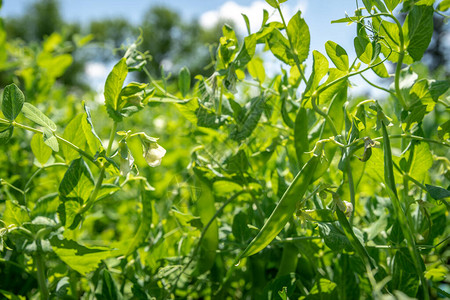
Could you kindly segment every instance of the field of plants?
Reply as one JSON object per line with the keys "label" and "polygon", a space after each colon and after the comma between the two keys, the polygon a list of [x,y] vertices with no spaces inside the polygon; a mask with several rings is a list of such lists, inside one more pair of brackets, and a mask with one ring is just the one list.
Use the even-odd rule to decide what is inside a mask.
{"label": "field of plants", "polygon": [[[286,0],[266,0],[272,10],[261,11],[263,21],[259,30],[251,33],[248,16],[243,15],[248,31],[245,36],[238,36],[230,25],[225,24],[211,49],[211,57],[200,75],[185,67],[168,73],[161,67],[150,68],[158,57],[144,46],[150,44],[137,33],[135,42],[121,47],[104,85],[104,92],[100,97],[89,87],[74,89],[67,81],[77,58],[75,50],[88,47],[93,36],[53,32],[38,42],[9,37],[7,19],[0,24],[0,78],[2,83],[0,135],[0,297],[7,299],[316,299],[442,299],[450,297],[449,233],[450,185],[450,72],[447,63],[432,71],[424,62],[433,44],[436,20],[449,21],[450,0],[361,0],[338,20],[324,20],[338,26],[353,26],[355,47],[346,50],[336,41],[327,41],[324,53],[310,48],[310,30],[300,11],[288,19],[281,10]],[[351,93],[357,78],[369,90],[378,90],[383,96],[376,99]],[[266,69],[268,58],[278,60],[276,75]]]}

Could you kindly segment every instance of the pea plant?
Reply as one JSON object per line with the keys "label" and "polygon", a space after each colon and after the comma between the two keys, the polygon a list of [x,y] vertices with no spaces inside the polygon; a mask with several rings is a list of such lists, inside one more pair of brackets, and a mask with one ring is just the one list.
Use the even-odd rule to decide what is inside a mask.
{"label": "pea plant", "polygon": [[[163,72],[156,80],[145,68],[150,54],[139,50],[139,40],[130,46],[105,80],[104,106],[91,109],[85,101],[71,110],[72,117],[53,121],[43,102],[35,103],[15,83],[6,86],[3,92],[0,140],[20,154],[30,150],[34,157],[25,165],[24,180],[5,170],[1,172],[3,214],[1,220],[1,272],[22,277],[21,285],[10,278],[0,288],[5,297],[133,299],[197,298],[306,299],[436,299],[449,296],[448,236],[450,147],[448,78],[429,75],[420,62],[432,41],[434,15],[446,18],[449,1],[364,0],[356,3],[355,12],[331,23],[348,24],[355,28],[354,48],[351,53],[332,40],[325,44],[325,53],[310,49],[310,29],[299,11],[287,21],[281,9],[283,0],[266,0],[274,12],[263,10],[263,21],[258,32],[251,32],[248,17],[243,15],[249,33],[240,41],[232,27],[225,25],[213,59],[211,77],[192,76],[186,66],[175,76]],[[370,88],[382,91],[385,97],[378,99],[350,95],[354,79],[359,77]],[[280,73],[268,78],[263,60],[270,53],[280,62]],[[126,82],[129,71],[145,72],[149,83]],[[93,125],[98,117],[110,132],[108,139],[100,137]],[[312,67],[304,64],[311,55]],[[61,134],[57,122],[66,126]],[[270,20],[275,13],[281,21]],[[24,155],[7,152],[10,157]],[[135,130],[143,126],[153,130]],[[156,132],[161,139],[150,137]]]}

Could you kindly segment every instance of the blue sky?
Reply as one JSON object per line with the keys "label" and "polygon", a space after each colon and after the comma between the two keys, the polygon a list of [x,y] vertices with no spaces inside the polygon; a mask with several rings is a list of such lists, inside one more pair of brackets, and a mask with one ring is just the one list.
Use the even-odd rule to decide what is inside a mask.
{"label": "blue sky", "polygon": [[[165,5],[178,12],[185,21],[196,19],[204,26],[209,26],[220,16],[233,19],[238,28],[234,29],[246,34],[245,25],[241,13],[245,13],[249,17],[253,33],[258,30],[261,23],[264,8],[268,10],[271,16],[269,20],[279,20],[277,12],[263,0],[231,0],[227,1],[211,0],[207,1],[201,0],[151,0],[147,1],[139,0],[59,0],[62,14],[65,20],[85,24],[92,20],[116,17],[123,17],[136,24],[140,23],[143,15],[152,5]],[[325,54],[324,44],[329,40],[336,42],[346,49],[351,60],[355,57],[353,46],[353,39],[355,35],[355,26],[348,26],[344,24],[331,24],[332,20],[344,17],[346,12],[351,16],[356,8],[356,0],[289,0],[282,5],[286,20],[300,10],[309,27],[311,35],[311,43],[310,50],[317,50]],[[0,12],[1,17],[21,15],[34,0],[3,0],[3,6]],[[99,73],[99,82],[102,82],[108,70],[100,66],[95,66],[93,73]],[[311,56],[306,60],[308,74],[312,64]],[[270,68],[278,70],[278,62]]]}
{"label": "blue sky", "polygon": [[[239,0],[227,1],[211,0],[207,1],[199,0],[152,0],[148,1],[136,0],[60,0],[61,8],[63,16],[66,20],[79,22],[83,24],[96,19],[121,16],[134,23],[140,22],[143,14],[151,5],[165,5],[175,10],[186,20],[204,18],[209,12],[209,16],[218,16],[212,12],[224,12],[227,6],[235,9],[224,13],[237,21],[243,29],[244,25],[241,13],[245,12],[251,20],[255,20],[253,27],[256,31],[262,15],[262,5],[266,5],[270,13],[270,7],[262,0]],[[331,20],[343,17],[346,11],[352,14],[356,7],[355,0],[290,0],[282,4],[287,14],[294,14],[298,9],[302,10],[302,14],[310,28],[311,34],[311,49],[316,49],[323,52],[324,44],[327,40],[332,40],[340,44],[350,52],[352,52],[352,39],[355,30],[354,26],[350,27],[343,24],[330,24]],[[4,17],[22,14],[34,0],[3,0],[3,7],[0,13]],[[231,1],[236,5],[230,6]]]}

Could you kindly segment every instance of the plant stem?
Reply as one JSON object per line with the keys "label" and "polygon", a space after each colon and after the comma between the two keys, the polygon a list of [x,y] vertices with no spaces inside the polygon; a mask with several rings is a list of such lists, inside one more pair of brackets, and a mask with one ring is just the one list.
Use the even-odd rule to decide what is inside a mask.
{"label": "plant stem", "polygon": [[[101,188],[103,181],[105,177],[106,167],[107,166],[103,165],[100,170],[100,173],[93,191],[92,192],[89,198],[85,204],[81,209],[78,214],[82,214],[90,209],[94,203]],[[107,149],[106,150],[106,156],[109,157],[116,132],[117,128],[117,122],[114,121],[113,126],[111,129],[110,136]]]}
{"label": "plant stem", "polygon": [[[89,154],[77,146],[56,134],[54,134],[57,140],[61,142],[76,151],[81,155],[85,157],[92,162],[98,167],[100,167],[100,164]],[[16,127],[30,131],[36,133],[43,134],[43,131],[23,124],[18,123],[14,121],[10,123],[15,127]],[[8,120],[1,119],[0,117],[0,122],[6,121]]]}
{"label": "plant stem", "polygon": [[37,275],[38,283],[40,291],[40,298],[41,300],[45,300],[49,299],[49,292],[47,287],[45,271],[45,265],[40,251],[39,248],[36,252],[35,256],[35,260],[37,269]]}
{"label": "plant stem", "polygon": [[383,87],[377,85],[368,80],[364,75],[360,74],[360,75],[363,79],[364,80],[370,85],[373,87],[386,92],[395,97],[396,97],[396,94],[393,92]]}

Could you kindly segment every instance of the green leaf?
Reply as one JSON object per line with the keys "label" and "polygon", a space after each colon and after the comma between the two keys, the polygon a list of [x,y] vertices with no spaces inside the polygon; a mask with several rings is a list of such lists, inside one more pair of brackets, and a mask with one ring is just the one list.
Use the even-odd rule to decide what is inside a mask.
{"label": "green leaf", "polygon": [[235,127],[230,133],[230,138],[239,142],[250,136],[254,130],[257,126],[262,115],[264,109],[264,105],[267,99],[262,94],[261,96],[253,98],[240,112],[236,119],[237,124],[233,126]]}
{"label": "green leaf", "polygon": [[90,150],[92,154],[100,153],[104,150],[102,144],[101,140],[95,131],[91,116],[89,107],[85,106],[84,104],[84,109],[86,114],[84,115],[85,117],[83,121],[82,122],[82,127],[85,134],[86,140]]}
{"label": "green leaf", "polygon": [[267,3],[274,8],[278,8],[279,4],[278,4],[277,0],[266,0]]}
{"label": "green leaf", "polygon": [[109,272],[105,269],[101,272],[103,273],[101,294],[96,294],[96,299],[115,300],[119,300],[123,299],[123,297],[121,293],[117,284]]}
{"label": "green leaf", "polygon": [[265,79],[266,74],[265,73],[264,65],[263,64],[263,60],[259,57],[253,57],[249,63],[247,64],[247,68],[250,75],[261,83],[263,83]]}
{"label": "green leaf", "polygon": [[450,120],[447,121],[439,126],[438,128],[438,132],[437,134],[439,138],[443,140],[450,139]]}
{"label": "green leaf", "polygon": [[301,16],[301,12],[299,10],[290,20],[287,26],[287,34],[289,37],[292,44],[293,50],[294,51],[293,55],[297,57],[300,64],[308,57],[310,45],[310,35],[309,28],[305,21]]}
{"label": "green leaf", "polygon": [[387,8],[390,12],[394,12],[392,11],[397,7],[400,2],[402,2],[402,0],[385,0],[385,4],[386,4]]}
{"label": "green leaf", "polygon": [[3,90],[2,111],[6,118],[11,121],[14,121],[15,119],[21,111],[23,106],[25,97],[21,90],[13,83],[5,87],[4,92]]}
{"label": "green leaf", "polygon": [[300,201],[305,193],[312,179],[311,177],[319,163],[319,157],[313,156],[296,176],[286,191],[283,195],[267,221],[257,235],[240,255],[240,259],[257,253],[266,247],[279,233],[290,219],[296,210],[298,201]]}
{"label": "green leaf", "polygon": [[189,70],[187,67],[183,67],[180,71],[179,73],[178,82],[178,87],[183,97],[185,97],[188,93],[190,89],[191,79]]}
{"label": "green leaf", "polygon": [[450,191],[441,187],[425,184],[426,188],[431,197],[436,200],[439,200],[450,197]]}
{"label": "green leaf", "polygon": [[25,117],[39,125],[52,131],[56,131],[57,127],[55,123],[51,120],[37,108],[31,104],[27,102],[25,102],[23,106],[22,113],[23,113]]}
{"label": "green leaf", "polygon": [[245,36],[244,42],[236,57],[234,61],[236,65],[238,68],[242,68],[246,66],[251,60],[253,57],[255,53],[256,45],[256,36],[257,35],[253,34],[246,37]]}
{"label": "green leaf", "polygon": [[109,74],[106,80],[104,90],[105,103],[107,108],[117,113],[120,106],[120,100],[121,100],[119,96],[128,73],[128,68],[126,62],[126,58],[122,58],[113,68],[113,70]]}
{"label": "green leaf", "polygon": [[60,239],[59,240],[57,236],[53,236],[50,241],[53,251],[57,254],[60,259],[73,269],[83,275],[85,275],[97,269],[98,264],[103,260],[112,256],[115,254],[114,251],[104,247],[90,247],[84,246],[80,244],[75,241],[67,239]]}
{"label": "green leaf", "polygon": [[332,41],[328,41],[325,45],[325,47],[327,54],[338,69],[342,71],[347,72],[349,67],[348,56],[344,48]]}
{"label": "green leaf", "polygon": [[[327,58],[322,54],[314,49],[313,54],[313,70],[308,80],[306,89],[305,90],[305,97],[310,97],[310,96],[316,89],[323,77],[327,74],[329,65]],[[308,105],[312,107],[310,104]]]}
{"label": "green leaf", "polygon": [[406,248],[402,248],[396,252],[394,258],[392,278],[391,282],[392,290],[399,290],[411,297],[415,297],[417,293],[419,286],[419,279],[417,275],[415,270],[414,263],[410,258],[410,254]]}
{"label": "green leaf", "polygon": [[324,240],[325,244],[333,251],[342,252],[343,250],[350,251],[354,250],[350,242],[346,236],[342,231],[342,230],[338,228],[333,224],[329,224],[319,223],[319,231],[321,236]]}
{"label": "green leaf", "polygon": [[88,199],[94,187],[94,180],[88,165],[84,162],[82,158],[77,158],[79,159],[73,160],[66,172],[60,184],[59,189],[60,198],[62,202],[59,211],[62,223],[69,227],[71,227],[74,222],[78,220],[77,215],[81,207]]}
{"label": "green leaf", "polygon": [[132,241],[129,245],[127,250],[126,255],[127,256],[133,253],[145,240],[148,236],[150,232],[152,220],[152,200],[151,202],[152,197],[149,191],[147,191],[142,188],[141,191],[141,197],[142,209],[140,223],[138,230]]}
{"label": "green leaf", "polygon": [[48,146],[55,152],[58,152],[59,150],[59,146],[58,141],[56,137],[52,131],[47,128],[44,128],[43,131],[43,142]]}
{"label": "green leaf", "polygon": [[8,127],[6,127],[8,128],[0,132],[0,144],[5,144],[9,141],[12,136],[14,128],[12,125]]}
{"label": "green leaf", "polygon": [[450,0],[443,0],[438,4],[437,9],[438,10],[443,12],[449,9],[450,7]]}
{"label": "green leaf", "polygon": [[448,271],[446,267],[442,265],[439,265],[439,266],[432,268],[428,269],[424,274],[425,278],[434,282],[438,282],[442,281],[447,277],[447,273]]}
{"label": "green leaf", "polygon": [[273,28],[270,33],[270,36],[267,41],[270,49],[274,56],[283,62],[291,66],[295,65],[295,61],[290,50],[289,41],[282,34],[278,29]]}
{"label": "green leaf", "polygon": [[50,148],[44,143],[42,134],[36,133],[33,137],[30,144],[33,153],[40,164],[43,165],[48,161],[52,154],[52,149]]}
{"label": "green leaf", "polygon": [[250,23],[249,20],[248,16],[242,13],[241,14],[244,19],[246,26],[248,35],[252,34],[251,33]]}
{"label": "green leaf", "polygon": [[409,154],[408,161],[411,161],[410,166],[409,175],[413,178],[419,182],[423,182],[425,179],[433,163],[433,157],[430,150],[428,143],[421,142],[421,143],[411,145],[407,155]]}
{"label": "green leaf", "polygon": [[327,279],[322,277],[317,281],[309,292],[307,299],[316,300],[328,299],[327,300],[337,299],[337,291],[336,287],[337,287],[336,283],[333,282]]}
{"label": "green leaf", "polygon": [[434,10],[432,6],[421,5],[419,6],[414,6],[413,8],[407,16],[403,29],[405,37],[409,37],[406,41],[406,47],[407,51],[414,61],[418,61],[422,58],[430,43],[433,33],[433,16]]}
{"label": "green leaf", "polygon": [[[63,138],[68,141],[82,149],[84,149],[86,142],[86,137],[85,133],[83,129],[83,119],[87,116],[83,113],[78,115],[69,122],[65,129],[63,134]],[[80,157],[80,153],[65,144],[61,144],[61,148],[66,162],[69,162],[79,157]]]}
{"label": "green leaf", "polygon": [[24,223],[30,221],[29,214],[28,216],[27,209],[23,206],[19,205],[16,201],[7,200],[5,203],[5,209],[2,218],[5,228],[11,225],[20,226]]}

